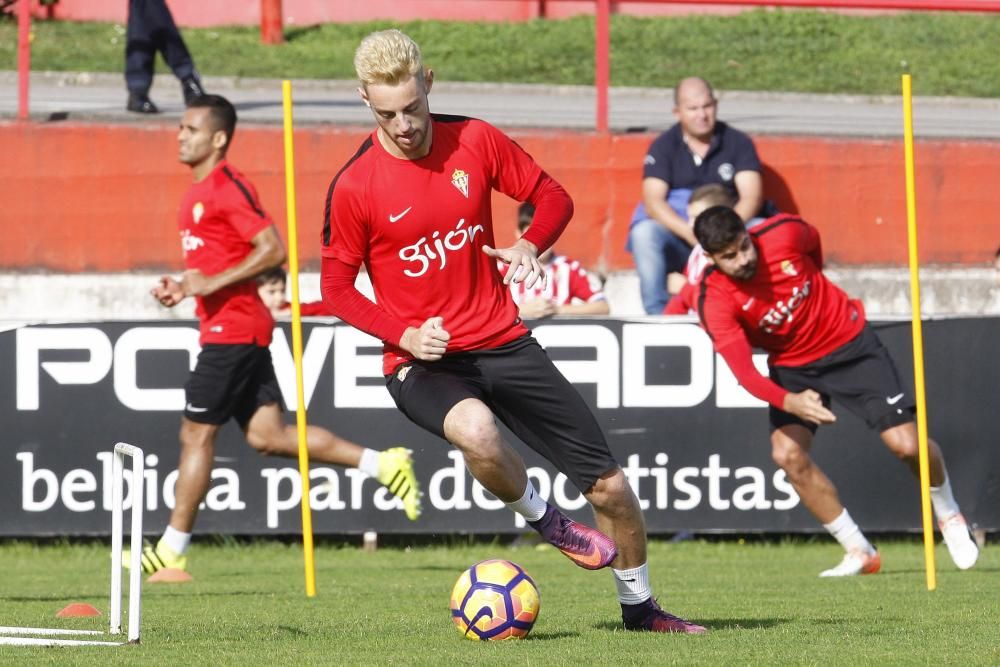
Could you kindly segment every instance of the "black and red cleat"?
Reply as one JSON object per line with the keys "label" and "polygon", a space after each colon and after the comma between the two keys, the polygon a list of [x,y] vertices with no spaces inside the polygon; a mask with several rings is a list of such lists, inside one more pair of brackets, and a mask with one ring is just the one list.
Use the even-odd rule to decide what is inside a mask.
{"label": "black and red cleat", "polygon": [[654,599],[650,598],[644,602],[636,605],[622,605],[624,626],[626,630],[668,633],[703,634],[709,632],[706,628],[663,611]]}
{"label": "black and red cleat", "polygon": [[529,524],[546,540],[579,566],[589,570],[601,569],[611,564],[617,556],[617,549],[612,539],[599,531],[574,521],[549,504],[542,518]]}

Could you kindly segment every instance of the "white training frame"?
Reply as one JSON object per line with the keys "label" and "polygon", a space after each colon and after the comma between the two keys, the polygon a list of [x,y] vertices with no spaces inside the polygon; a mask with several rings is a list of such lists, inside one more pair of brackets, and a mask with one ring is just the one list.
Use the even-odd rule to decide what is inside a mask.
{"label": "white training frame", "polygon": [[[102,631],[0,626],[0,645],[61,646],[117,646],[140,643],[142,569],[141,565],[142,535],[144,500],[144,469],[145,457],[142,449],[120,441],[114,446],[112,469],[112,501],[111,582],[109,618],[109,635],[120,635],[122,631],[121,619],[123,518],[124,510],[124,460],[127,456],[132,458],[130,554],[130,571],[127,637],[127,642],[88,640],[56,639],[51,637],[79,635],[103,635]],[[43,637],[32,637],[23,635],[40,635]]]}

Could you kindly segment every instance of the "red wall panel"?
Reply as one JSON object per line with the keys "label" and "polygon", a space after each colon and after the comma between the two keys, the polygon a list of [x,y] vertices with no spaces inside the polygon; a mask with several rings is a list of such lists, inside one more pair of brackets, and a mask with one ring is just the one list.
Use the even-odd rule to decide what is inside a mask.
{"label": "red wall panel", "polygon": [[[0,246],[0,270],[113,271],[180,266],[180,253],[175,230],[176,207],[190,179],[188,169],[176,162],[175,128],[166,124],[142,125],[36,124],[0,123],[4,159],[0,163],[0,227],[5,241]],[[765,169],[765,192],[785,210],[798,212],[822,229],[827,258],[840,264],[906,264],[906,225],[901,141],[763,136],[755,138]],[[514,131],[510,133],[568,190],[576,203],[576,216],[559,244],[561,250],[600,270],[630,269],[633,263],[623,247],[633,207],[638,199],[642,158],[653,134],[604,135],[568,132]],[[1000,141],[921,141],[916,144],[917,195],[921,258],[926,263],[980,264],[990,259],[1000,239],[989,213],[1000,209],[1000,189],[984,185],[983,178],[1000,164]],[[323,202],[329,181],[367,135],[368,128],[316,127],[296,132],[296,161],[300,254],[304,265],[316,267]],[[256,184],[264,204],[284,233],[285,207],[282,136],[278,126],[239,127],[230,160]],[[516,204],[499,195],[495,198],[498,241],[513,240]]]}

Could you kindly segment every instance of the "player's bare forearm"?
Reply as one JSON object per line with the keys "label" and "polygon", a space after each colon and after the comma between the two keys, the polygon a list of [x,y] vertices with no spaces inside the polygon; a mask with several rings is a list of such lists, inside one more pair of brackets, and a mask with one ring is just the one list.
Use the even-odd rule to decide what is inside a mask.
{"label": "player's bare forearm", "polygon": [[286,260],[286,254],[284,245],[273,226],[259,233],[251,242],[253,246],[251,252],[238,264],[213,275],[206,275],[197,270],[186,271],[182,283],[186,295],[206,296],[226,287],[254,278],[262,272],[280,265]]}

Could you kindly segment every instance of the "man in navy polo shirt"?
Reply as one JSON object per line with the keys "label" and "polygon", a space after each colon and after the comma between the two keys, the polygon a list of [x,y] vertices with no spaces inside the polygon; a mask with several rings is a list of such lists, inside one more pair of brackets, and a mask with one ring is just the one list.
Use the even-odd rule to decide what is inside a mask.
{"label": "man in navy polo shirt", "polygon": [[692,191],[697,187],[711,183],[720,183],[732,189],[739,199],[733,209],[746,221],[759,214],[764,200],[760,161],[752,141],[747,135],[716,120],[717,102],[711,85],[699,76],[682,79],[675,88],[673,112],[678,122],[654,140],[644,160],[641,201],[634,211],[626,247],[633,255],[639,277],[643,308],[647,314],[661,314],[669,299],[666,281],[667,273],[683,271],[692,247],[697,244],[692,227],[686,216],[686,207]]}

